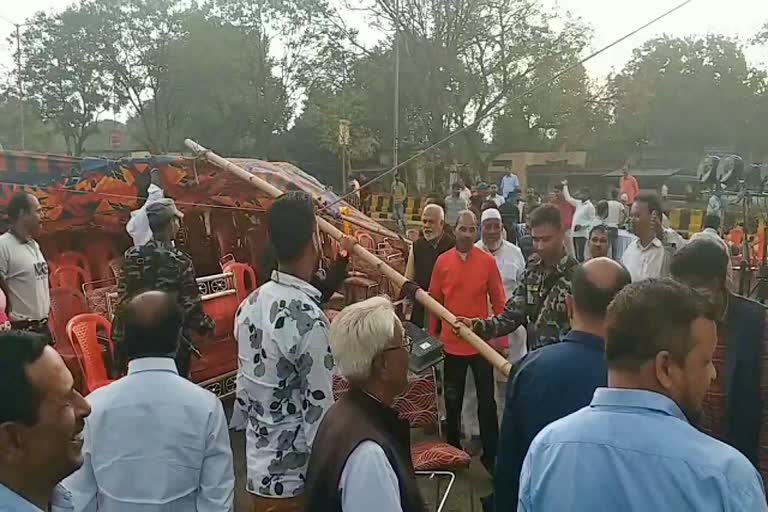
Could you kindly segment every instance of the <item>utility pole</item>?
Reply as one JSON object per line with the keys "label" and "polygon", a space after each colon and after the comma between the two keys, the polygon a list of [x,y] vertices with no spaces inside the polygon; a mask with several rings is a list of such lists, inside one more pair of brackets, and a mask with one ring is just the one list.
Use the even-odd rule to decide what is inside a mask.
{"label": "utility pole", "polygon": [[394,48],[395,60],[394,83],[394,101],[393,124],[393,167],[397,166],[399,162],[399,96],[400,74],[400,21],[399,0],[395,0],[395,27]]}
{"label": "utility pole", "polygon": [[22,67],[20,39],[20,30],[21,24],[15,23],[15,28],[17,48],[17,80],[19,100],[20,130],[21,149],[25,151],[25,126],[24,103],[24,98],[22,76]]}

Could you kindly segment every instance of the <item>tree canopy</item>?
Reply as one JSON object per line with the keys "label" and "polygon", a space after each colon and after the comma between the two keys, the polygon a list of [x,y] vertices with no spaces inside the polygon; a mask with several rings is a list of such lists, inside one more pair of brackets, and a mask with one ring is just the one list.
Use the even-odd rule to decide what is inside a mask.
{"label": "tree canopy", "polygon": [[[365,0],[340,7],[329,0],[207,0],[193,3],[180,0],[82,0],[58,13],[38,13],[27,21],[21,43],[27,147],[43,151],[66,150],[74,154],[99,149],[93,136],[115,113],[126,122],[136,148],[160,152],[183,150],[183,138],[194,137],[224,154],[300,160],[332,168],[339,153],[339,122],[346,119],[351,125],[349,152],[352,160],[366,166],[393,150],[395,31],[400,58],[399,145],[404,156],[439,142],[458,129],[464,132],[431,154],[426,165],[437,168],[458,158],[482,173],[498,151],[552,150],[565,146],[599,151],[604,147],[628,155],[644,146],[696,152],[708,146],[732,146],[761,160],[768,151],[768,71],[749,64],[744,51],[748,45],[768,46],[768,24],[749,41],[716,34],[700,37],[658,37],[641,44],[621,71],[603,80],[591,76],[579,62],[591,44],[591,28],[583,22],[545,7],[535,0]],[[0,142],[7,148],[20,147],[16,76],[8,75],[0,97]],[[361,11],[385,36],[368,46],[345,23],[345,9]],[[575,69],[555,82],[549,78],[571,65]],[[525,92],[544,83],[532,95]]]}

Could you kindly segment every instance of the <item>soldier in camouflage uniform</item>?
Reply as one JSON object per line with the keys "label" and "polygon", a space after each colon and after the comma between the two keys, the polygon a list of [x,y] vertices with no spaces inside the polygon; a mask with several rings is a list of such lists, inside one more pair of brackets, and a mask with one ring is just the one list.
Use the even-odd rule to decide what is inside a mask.
{"label": "soldier in camouflage uniform", "polygon": [[527,326],[529,350],[534,350],[542,346],[558,342],[570,329],[566,305],[566,297],[571,291],[571,279],[573,270],[579,263],[567,254],[564,244],[565,236],[561,223],[560,212],[554,205],[546,204],[535,209],[531,214],[528,223],[531,227],[531,232],[536,252],[529,259],[522,281],[506,303],[504,312],[491,319],[459,319],[472,327],[473,331],[485,340],[493,339],[510,334],[522,325]]}
{"label": "soldier in camouflage uniform", "polygon": [[176,209],[173,199],[164,198],[147,206],[146,211],[153,237],[146,245],[130,247],[124,256],[124,263],[117,289],[118,299],[115,316],[113,338],[117,351],[116,360],[118,369],[123,370],[127,362],[121,355],[121,344],[123,337],[123,331],[121,317],[124,307],[138,294],[151,290],[157,290],[174,294],[185,313],[183,340],[176,357],[176,362],[179,374],[186,377],[189,375],[192,346],[187,331],[193,330],[202,334],[210,333],[214,327],[214,321],[203,312],[201,297],[196,281],[195,272],[191,258],[173,245],[173,240],[178,232],[183,214]]}

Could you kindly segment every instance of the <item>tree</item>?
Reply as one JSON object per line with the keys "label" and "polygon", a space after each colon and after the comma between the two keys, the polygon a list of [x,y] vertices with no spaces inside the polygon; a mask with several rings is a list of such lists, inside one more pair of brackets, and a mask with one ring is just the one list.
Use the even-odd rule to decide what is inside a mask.
{"label": "tree", "polygon": [[355,44],[355,32],[345,27],[343,18],[336,13],[328,0],[210,0],[206,7],[212,14],[245,31],[269,50],[269,54],[275,61],[275,68],[292,105],[296,104],[305,91],[316,81],[326,77],[326,67],[332,58],[340,55],[340,50],[350,43]]}
{"label": "tree", "polygon": [[292,114],[285,89],[280,79],[272,75],[273,60],[269,58],[266,42],[255,35],[213,18],[207,19],[197,16],[186,20],[185,36],[168,47],[167,80],[168,94],[175,99],[171,110],[177,129],[171,140],[173,147],[180,147],[184,137],[196,137],[225,154],[259,156],[266,158],[272,150],[276,136],[284,131]]}
{"label": "tree", "polygon": [[[400,0],[398,11],[393,0],[371,0],[370,11],[383,25],[393,31],[396,24],[401,29],[401,53],[403,57],[401,83],[403,113],[401,130],[415,146],[434,144],[456,129],[465,128],[463,141],[476,170],[485,175],[487,167],[481,155],[484,149],[481,136],[491,126],[493,114],[501,112],[503,105],[535,80],[542,77],[541,69],[549,70],[565,63],[572,63],[588,40],[589,32],[583,25],[567,18],[558,19],[537,5],[534,0],[449,0],[438,2],[427,0]],[[508,117],[516,114],[513,104],[505,112]],[[383,132],[385,141],[390,133]]]}
{"label": "tree", "polygon": [[661,37],[649,41],[634,51],[632,60],[611,82],[610,87],[614,102],[615,127],[627,150],[646,145],[673,150],[699,152],[706,146],[731,146],[750,151],[758,125],[765,127],[766,122],[755,115],[755,107],[761,81],[756,71],[748,67],[740,42],[722,35],[711,35],[704,38],[679,38]]}
{"label": "tree", "polygon": [[[65,152],[66,148],[63,138],[57,134],[52,126],[44,124],[38,107],[34,102],[26,101],[24,105],[24,121],[25,149],[30,151],[45,152]],[[0,146],[6,150],[21,149],[21,127],[19,98],[9,93],[1,93],[0,98]]]}
{"label": "tree", "polygon": [[168,84],[168,48],[184,35],[185,21],[190,12],[196,12],[177,0],[85,0],[80,7],[81,12],[96,22],[89,26],[88,37],[96,51],[99,67],[107,76],[119,107],[130,112],[142,128],[135,134],[151,151],[158,152],[171,150],[171,136],[176,130],[174,114],[175,100]]}
{"label": "tree", "polygon": [[110,89],[108,81],[98,59],[97,49],[89,37],[92,27],[97,21],[76,7],[71,7],[58,14],[49,16],[42,12],[35,15],[28,23],[28,27],[22,37],[22,44],[24,61],[23,78],[27,86],[27,95],[39,105],[43,121],[50,122],[65,139],[68,151],[79,156],[83,151],[86,140],[93,132],[99,117],[110,105]]}

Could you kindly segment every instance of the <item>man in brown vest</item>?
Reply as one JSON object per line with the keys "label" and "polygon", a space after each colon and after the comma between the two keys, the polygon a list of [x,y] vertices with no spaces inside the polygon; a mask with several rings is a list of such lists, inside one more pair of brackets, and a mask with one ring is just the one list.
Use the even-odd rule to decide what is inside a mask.
{"label": "man in brown vest", "polygon": [[350,390],[330,408],[319,427],[309,462],[305,487],[305,512],[424,512],[426,508],[419,491],[411,461],[409,425],[400,419],[392,406],[394,399],[406,389],[410,344],[389,300],[383,297],[376,297],[347,307],[338,315],[331,326],[330,343],[339,371],[350,382]]}

